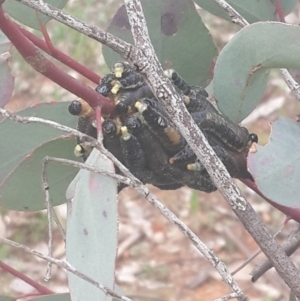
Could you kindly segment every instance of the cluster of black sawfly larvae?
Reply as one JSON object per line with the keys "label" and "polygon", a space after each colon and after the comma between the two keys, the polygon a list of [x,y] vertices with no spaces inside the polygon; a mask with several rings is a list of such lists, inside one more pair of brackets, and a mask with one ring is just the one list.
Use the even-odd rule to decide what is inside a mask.
{"label": "cluster of black sawfly larvae", "polygon": [[[185,186],[198,190],[208,192],[216,191],[216,188],[204,167],[195,155],[179,131],[174,125],[158,101],[141,75],[124,62],[114,64],[112,72],[105,75],[95,90],[115,103],[115,111],[113,115],[104,118],[102,123],[103,139],[104,146],[138,178],[144,183],[151,184],[165,190],[172,190]],[[208,99],[208,95],[204,88],[189,85],[173,69],[167,69],[164,74],[169,78],[184,101],[187,109],[198,126],[204,134],[217,155],[224,164],[232,177],[253,179],[247,170],[246,158],[252,142],[257,142],[257,136],[249,133],[247,129],[236,124],[224,117]],[[97,131],[95,125],[95,112],[84,100],[74,100],[69,107],[69,113],[78,116],[78,130],[95,138],[97,137]],[[84,141],[79,140],[74,152],[76,156],[81,156],[85,161],[92,148]],[[120,184],[119,191],[124,187]]]}

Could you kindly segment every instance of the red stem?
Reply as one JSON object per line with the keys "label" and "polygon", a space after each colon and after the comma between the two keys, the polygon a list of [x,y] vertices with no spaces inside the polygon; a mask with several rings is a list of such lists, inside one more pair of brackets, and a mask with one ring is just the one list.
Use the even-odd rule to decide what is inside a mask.
{"label": "red stem", "polygon": [[0,262],[0,268],[9,273],[22,280],[33,287],[34,288],[41,294],[46,295],[50,294],[54,294],[55,292],[52,291],[33,280],[28,277],[22,273],[14,269],[1,261]]}
{"label": "red stem", "polygon": [[29,63],[33,68],[59,85],[67,90],[88,102],[93,107],[100,105],[104,113],[108,114],[112,112],[115,106],[107,99],[86,85],[78,81],[58,68],[50,61],[35,47],[33,43],[26,38],[19,29],[17,25],[6,16],[1,6],[0,8],[0,28],[3,32],[13,44],[27,63]]}
{"label": "red stem", "polygon": [[[24,36],[25,36],[33,43],[38,47],[50,55],[54,58],[76,71],[93,82],[97,84],[100,82],[100,76],[95,73],[76,61],[72,58],[54,47],[52,44],[48,45],[46,44],[47,43],[30,32],[23,28],[19,27],[20,30]],[[51,48],[48,46],[52,45],[52,47]]]}
{"label": "red stem", "polygon": [[279,21],[285,23],[285,18],[281,2],[281,0],[276,0],[276,11],[278,15]]}
{"label": "red stem", "polygon": [[101,113],[101,106],[100,108],[99,106],[95,108],[96,117],[97,133],[97,137],[98,141],[102,140],[103,139],[102,134],[102,130]]}

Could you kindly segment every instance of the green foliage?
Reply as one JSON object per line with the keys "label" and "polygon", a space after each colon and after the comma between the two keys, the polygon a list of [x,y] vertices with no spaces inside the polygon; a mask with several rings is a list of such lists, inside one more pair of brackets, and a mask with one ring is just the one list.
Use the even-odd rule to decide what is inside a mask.
{"label": "green foliage", "polygon": [[295,26],[290,25],[277,22],[270,22],[266,23],[256,23],[246,27],[239,31],[223,49],[220,53],[215,68],[215,74],[213,82],[214,95],[218,103],[218,106],[221,112],[230,119],[236,122],[240,122],[251,113],[260,101],[267,85],[270,68],[300,68],[300,56],[299,54],[300,40],[295,38],[300,34],[300,28]]}
{"label": "green foliage", "polygon": [[[117,246],[118,216],[116,194],[117,196],[116,181],[112,178],[90,172],[85,170],[81,170],[70,185],[67,192],[68,206],[68,210],[66,244],[66,256],[68,261],[77,269],[106,286],[113,290],[114,288],[114,275]],[[72,296],[72,300],[107,300],[107,296],[102,291],[74,275],[69,273],[68,278],[70,291]],[[114,166],[107,158],[100,154],[98,150],[94,149],[88,158],[85,164],[110,172],[114,172]]]}
{"label": "green foliage", "polygon": [[278,120],[272,123],[272,131],[269,144],[262,146],[257,145],[257,151],[248,155],[248,166],[260,191],[271,200],[273,205],[280,210],[300,222],[300,209],[298,184],[300,181],[300,158],[298,150],[300,149],[300,141],[298,138],[300,135],[300,125],[292,120],[281,116]]}
{"label": "green foliage", "polygon": [[[193,2],[186,0],[175,0],[159,1],[161,0],[150,1],[144,0],[142,3],[145,16],[147,21],[150,37],[157,55],[161,63],[164,68],[173,68],[184,78],[191,84],[206,86],[209,80],[212,76],[211,68],[213,64],[213,60],[217,54],[216,49],[211,36],[196,11]],[[124,5],[117,11],[108,28],[108,31],[128,42],[133,42],[128,19]],[[118,61],[123,60],[116,53],[104,46],[103,53],[106,62],[109,66]]]}
{"label": "green foliage", "polygon": [[289,301],[299,301],[299,300],[291,291]]}
{"label": "green foliage", "polygon": [[11,46],[11,43],[4,34],[0,31],[0,85],[0,106],[4,108],[5,105],[9,100],[12,94],[14,86],[14,78],[11,73],[8,64],[9,53],[8,51]]}
{"label": "green foliage", "polygon": [[[40,210],[45,208],[45,195],[43,189],[41,178],[42,172],[42,161],[45,156],[56,156],[68,159],[76,159],[73,153],[75,142],[73,139],[62,139],[62,132],[56,129],[32,123],[21,126],[13,121],[7,119],[1,123],[0,132],[1,141],[4,142],[0,150],[0,205],[6,208],[14,210],[28,211]],[[54,163],[50,163],[47,174],[49,178],[49,184],[54,206],[65,202],[64,192],[77,171],[75,168],[62,166]],[[45,103],[27,109],[18,113],[22,116],[34,116],[43,118],[58,122],[71,127],[76,127],[76,118],[67,113],[67,107],[69,103]]]}
{"label": "green foliage", "polygon": [[[39,13],[37,18],[37,12],[34,10],[22,4],[15,1],[6,1],[3,5],[4,10],[12,17],[21,23],[25,25],[35,29],[40,30],[40,21],[44,24],[48,22],[48,21],[52,19]],[[65,6],[68,1],[69,0],[45,0],[44,2],[48,3],[49,4],[54,7],[61,9]]]}

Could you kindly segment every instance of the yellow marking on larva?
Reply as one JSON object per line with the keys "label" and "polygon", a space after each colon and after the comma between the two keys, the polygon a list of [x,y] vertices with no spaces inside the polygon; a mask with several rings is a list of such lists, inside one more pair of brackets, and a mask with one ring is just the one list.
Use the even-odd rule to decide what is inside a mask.
{"label": "yellow marking on larva", "polygon": [[126,126],[122,126],[121,129],[121,134],[124,135],[128,134],[128,130]]}
{"label": "yellow marking on larva", "polygon": [[74,149],[74,155],[77,157],[82,157],[84,153],[84,151],[83,147],[79,144],[77,144]]}
{"label": "yellow marking on larva", "polygon": [[199,162],[194,162],[196,163],[191,163],[187,165],[187,169],[191,171],[202,171],[204,169],[201,163]]}
{"label": "yellow marking on larva", "polygon": [[128,140],[131,136],[131,135],[128,131],[127,127],[126,126],[122,126],[120,130],[121,132],[121,138],[124,140]]}
{"label": "yellow marking on larva", "polygon": [[117,63],[115,64],[113,70],[114,68],[113,72],[116,78],[121,78],[124,71],[124,67],[123,64]]}
{"label": "yellow marking on larva", "polygon": [[79,115],[85,117],[93,117],[95,116],[95,112],[93,108],[85,101],[81,99],[78,100],[81,102],[81,111]]}
{"label": "yellow marking on larva", "polygon": [[174,164],[174,158],[172,156],[169,160],[170,165],[171,164]]}
{"label": "yellow marking on larva", "polygon": [[187,170],[194,171],[196,171],[197,170],[196,165],[195,163],[192,163],[187,165]]}
{"label": "yellow marking on larva", "polygon": [[135,104],[136,109],[140,112],[138,113],[142,113],[147,109],[147,105],[146,104],[141,102],[142,101],[137,101]]}
{"label": "yellow marking on larva", "polygon": [[186,105],[190,104],[190,97],[184,95],[184,101]]}
{"label": "yellow marking on larva", "polygon": [[167,135],[172,143],[175,144],[179,144],[180,142],[180,136],[178,132],[171,127],[166,127],[164,130],[164,131]]}
{"label": "yellow marking on larva", "polygon": [[93,148],[89,145],[85,144],[77,144],[74,149],[74,155],[77,157],[83,157],[81,156],[86,155],[90,154]]}
{"label": "yellow marking on larva", "polygon": [[121,82],[116,81],[111,90],[112,95],[113,94],[117,94],[122,86],[120,83]]}
{"label": "yellow marking on larva", "polygon": [[252,143],[251,147],[249,148],[249,152],[252,153],[256,153],[257,152],[257,148],[255,143]]}

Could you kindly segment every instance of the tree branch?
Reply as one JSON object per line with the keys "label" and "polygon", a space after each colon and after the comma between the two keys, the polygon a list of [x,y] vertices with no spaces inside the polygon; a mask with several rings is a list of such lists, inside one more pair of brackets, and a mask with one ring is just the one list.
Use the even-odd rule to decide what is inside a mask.
{"label": "tree branch", "polygon": [[223,164],[215,154],[202,133],[193,120],[173,86],[163,75],[163,71],[156,55],[150,42],[141,4],[139,0],[125,0],[125,4],[135,43],[138,48],[136,54],[132,51],[128,57],[129,61],[140,68],[149,81],[149,85],[159,101],[161,101],[168,115],[180,131],[210,175],[213,181],[240,220],[272,263],[281,277],[285,280],[296,296],[300,297],[300,274],[296,267],[275,240],[267,228],[250,205],[241,194],[238,188],[233,182],[229,174]]}
{"label": "tree branch", "polygon": [[[131,185],[144,196],[149,203],[159,210],[159,212],[175,225],[191,242],[199,252],[203,254],[208,261],[212,264],[219,273],[227,285],[232,288],[233,292],[240,296],[240,300],[247,300],[230,274],[225,264],[218,258],[216,254],[205,245],[190,228],[185,225],[176,215],[163,205],[156,197],[152,195],[148,188],[139,180],[131,174],[129,170],[121,163],[109,152],[105,149],[103,145],[93,138],[76,130],[52,121],[46,120],[36,117],[24,117],[13,114],[4,109],[0,108],[0,113],[1,115],[17,122],[26,124],[29,123],[34,123],[46,125],[64,131],[88,142],[105,155],[120,169],[121,173],[129,179],[127,181],[124,177],[117,175],[113,176],[115,179],[125,183]],[[95,172],[102,172],[82,163],[77,163],[76,166]],[[54,161],[65,164],[71,163],[65,160],[49,158],[46,158],[46,161]],[[107,173],[105,175],[112,176],[111,174]]]}
{"label": "tree branch", "polygon": [[[296,228],[295,229],[290,235],[287,241],[283,244],[283,249],[287,255],[287,256],[291,256],[299,247],[300,245],[300,224],[297,224]],[[270,269],[274,266],[272,264],[268,259],[261,264],[256,267],[255,268],[251,273],[252,277],[252,282],[256,282],[260,277]]]}
{"label": "tree branch", "polygon": [[244,18],[231,6],[224,0],[214,0],[217,4],[225,10],[231,19],[233,23],[234,23],[242,27],[249,25],[248,21]]}
{"label": "tree branch", "polygon": [[131,299],[126,297],[127,296],[121,296],[119,295],[109,288],[99,283],[85,274],[79,271],[69,263],[63,260],[59,260],[49,256],[41,253],[33,249],[31,249],[25,246],[5,238],[0,237],[0,243],[3,243],[8,245],[22,250],[26,252],[27,253],[34,255],[38,257],[54,264],[72,273],[82,279],[90,283],[101,290],[106,294],[121,300],[128,301],[132,301]]}
{"label": "tree branch", "polygon": [[128,55],[131,51],[132,45],[116,37],[111,34],[100,29],[93,25],[89,25],[85,22],[65,13],[61,10],[46,3],[41,0],[14,0],[28,6],[42,13],[79,32],[109,47],[121,55],[126,60]]}

